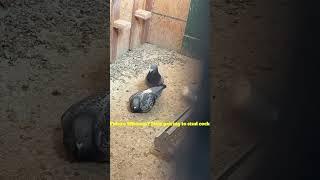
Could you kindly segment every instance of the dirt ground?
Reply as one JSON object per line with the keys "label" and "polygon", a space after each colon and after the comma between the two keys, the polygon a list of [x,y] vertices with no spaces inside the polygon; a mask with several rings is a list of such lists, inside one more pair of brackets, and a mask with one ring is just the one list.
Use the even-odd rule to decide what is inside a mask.
{"label": "dirt ground", "polygon": [[[182,93],[183,87],[191,84],[195,85],[199,83],[199,72],[200,65],[199,61],[184,56],[172,51],[165,50],[149,44],[144,44],[143,46],[127,53],[122,56],[110,67],[111,81],[110,87],[111,91],[111,120],[119,122],[133,121],[142,122],[172,122],[188,105],[187,101],[183,98]],[[164,127],[114,127],[110,129],[111,138],[110,147],[111,155],[110,159],[111,163],[111,179],[169,179],[169,172],[174,169],[174,164],[164,160],[152,153],[154,138],[159,130]],[[136,92],[147,88],[144,82],[149,66],[153,63],[159,64],[159,73],[164,77],[167,87],[164,91],[154,107],[149,113],[141,114],[135,114],[128,111],[128,100],[130,96]]]}
{"label": "dirt ground", "polygon": [[78,179],[80,175],[86,179],[105,179],[106,165],[91,163],[70,163],[65,160],[64,150],[62,146],[62,134],[60,124],[60,117],[69,106],[84,97],[98,90],[106,87],[106,64],[107,58],[106,50],[108,46],[106,32],[108,22],[103,14],[107,14],[108,1],[80,1],[76,0],[70,1],[57,0],[51,1],[46,0],[18,1],[1,0],[0,7],[0,130],[0,178],[19,177],[23,179],[29,178],[58,179]]}

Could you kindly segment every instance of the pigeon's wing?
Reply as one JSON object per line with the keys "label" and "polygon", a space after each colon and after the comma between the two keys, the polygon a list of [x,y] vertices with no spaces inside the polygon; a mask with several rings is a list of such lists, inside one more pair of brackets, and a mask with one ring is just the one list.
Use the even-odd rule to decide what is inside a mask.
{"label": "pigeon's wing", "polygon": [[140,103],[141,103],[140,106],[143,112],[149,112],[151,110],[155,103],[155,99],[156,99],[155,95],[151,93],[147,93],[145,94],[144,94]]}
{"label": "pigeon's wing", "polygon": [[63,114],[61,118],[61,123],[64,134],[64,138],[69,138],[67,137],[71,134],[72,122],[73,120],[78,114],[83,113],[88,113],[97,116],[101,116],[101,112],[103,112],[103,110],[104,106],[102,102],[106,99],[107,95],[106,93],[98,93],[98,94],[90,96],[89,96],[78,102],[69,107]]}
{"label": "pigeon's wing", "polygon": [[98,103],[98,106],[100,106],[101,110],[100,114],[99,112],[98,120],[95,127],[95,140],[98,151],[104,155],[105,156],[107,156],[108,152],[107,152],[109,145],[109,133],[108,133],[110,117],[110,99],[109,95],[106,95],[105,98],[101,99]]}
{"label": "pigeon's wing", "polygon": [[149,86],[152,86],[151,74],[150,71],[149,71],[145,79],[145,83]]}
{"label": "pigeon's wing", "polygon": [[137,96],[141,95],[141,92],[138,92],[130,96],[129,101],[130,103],[134,97]]}
{"label": "pigeon's wing", "polygon": [[82,111],[86,111],[86,110],[90,105],[94,104],[101,99],[102,99],[108,94],[104,93],[100,93],[98,94],[89,96],[74,104],[69,107],[63,114],[61,118],[62,121],[64,121],[73,117],[77,114]]}
{"label": "pigeon's wing", "polygon": [[97,130],[101,131],[103,129],[107,126],[110,119],[110,99],[109,95],[105,95],[105,96],[97,101],[94,108],[96,108],[95,109],[97,116],[96,126]]}
{"label": "pigeon's wing", "polygon": [[147,80],[149,81],[150,79],[151,74],[150,69],[147,74],[146,79]]}
{"label": "pigeon's wing", "polygon": [[[70,106],[63,114],[61,118],[61,122],[63,130],[63,142],[66,147],[71,154],[75,148],[74,143],[74,139],[72,131],[72,123],[74,119],[76,116],[80,116],[82,114],[89,114],[94,116],[93,121],[93,122],[95,126],[95,130],[94,131],[98,137],[101,137],[100,133],[104,132],[108,134],[107,121],[106,117],[109,116],[109,96],[105,90],[104,92],[100,92],[95,94],[96,95],[89,96],[78,102]],[[95,138],[96,140],[96,135]]]}
{"label": "pigeon's wing", "polygon": [[109,144],[109,138],[108,127],[106,126],[101,129],[100,130],[98,136],[99,140],[98,138],[98,151],[105,156],[109,155],[108,154]]}
{"label": "pigeon's wing", "polygon": [[151,88],[150,87],[149,92],[153,94],[157,97],[161,97],[160,96],[162,92],[164,88],[165,90],[165,86],[156,86]]}

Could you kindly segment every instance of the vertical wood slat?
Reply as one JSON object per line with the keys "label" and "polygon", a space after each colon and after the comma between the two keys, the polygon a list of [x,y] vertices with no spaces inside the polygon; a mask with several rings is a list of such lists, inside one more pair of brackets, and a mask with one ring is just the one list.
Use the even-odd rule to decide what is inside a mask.
{"label": "vertical wood slat", "polygon": [[133,35],[137,27],[138,21],[137,23],[138,19],[136,19],[134,13],[135,15],[135,12],[138,8],[138,1],[140,0],[134,0],[132,11],[132,17],[131,26],[130,35],[129,48],[131,51],[134,47],[134,39]]}
{"label": "vertical wood slat", "polygon": [[[148,20],[144,22],[144,26],[142,32],[141,39],[141,43],[145,43],[147,41],[147,37],[149,32],[150,24],[151,19],[148,19]],[[154,4],[154,0],[146,0],[145,10],[148,11],[150,11],[151,13],[153,5]]]}
{"label": "vertical wood slat", "polygon": [[111,24],[110,22],[111,28],[110,45],[111,52],[110,56],[111,58],[111,62],[114,62],[115,58],[116,60],[117,52],[118,37],[118,33],[117,31],[113,26],[114,21],[120,18],[120,4],[121,0],[112,0],[111,9]]}

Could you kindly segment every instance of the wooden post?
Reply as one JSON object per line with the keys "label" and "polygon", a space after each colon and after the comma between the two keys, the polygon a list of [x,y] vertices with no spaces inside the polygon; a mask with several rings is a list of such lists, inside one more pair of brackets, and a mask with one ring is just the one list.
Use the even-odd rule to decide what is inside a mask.
{"label": "wooden post", "polygon": [[118,32],[114,27],[114,21],[119,19],[120,17],[120,0],[112,0],[111,9],[111,24],[110,22],[111,27],[110,46],[111,51],[110,55],[111,59],[111,63],[114,62],[117,56],[117,52],[118,36]]}
{"label": "wooden post", "polygon": [[[151,21],[150,19],[144,22],[144,27],[142,31],[141,43],[145,43],[147,40],[149,30],[150,26],[150,21]],[[146,4],[145,9],[146,11],[150,11],[151,13],[153,5],[154,1],[155,0],[146,0]]]}
{"label": "wooden post", "polygon": [[130,35],[129,48],[131,51],[134,47],[134,33],[137,27],[138,21],[135,17],[135,15],[134,15],[136,10],[138,9],[138,1],[140,0],[134,0],[132,12],[132,19],[131,26]]}
{"label": "wooden post", "polygon": [[[130,42],[129,49],[131,50],[141,44],[145,43],[147,39],[149,27],[150,25],[150,18],[146,19],[136,17],[137,10],[142,8],[144,7],[139,7],[139,0],[134,0],[134,2],[132,12],[132,21]],[[152,9],[154,0],[145,0],[146,3],[144,9],[142,10],[151,11]]]}

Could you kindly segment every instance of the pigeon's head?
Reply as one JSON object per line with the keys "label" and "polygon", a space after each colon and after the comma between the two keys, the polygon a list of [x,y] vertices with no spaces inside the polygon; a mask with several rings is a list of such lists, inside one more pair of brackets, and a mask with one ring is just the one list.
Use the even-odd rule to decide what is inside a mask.
{"label": "pigeon's head", "polygon": [[89,152],[93,144],[93,125],[94,119],[92,119],[93,117],[85,115],[79,115],[73,122],[73,131],[75,140],[74,144],[75,143],[76,152],[79,157],[81,157],[88,152]]}
{"label": "pigeon's head", "polygon": [[140,112],[141,111],[140,106],[140,99],[138,97],[134,97],[131,102],[130,105],[132,112],[136,113],[134,112]]}
{"label": "pigeon's head", "polygon": [[158,71],[158,66],[156,64],[152,64],[149,71],[149,72],[153,73],[151,72],[157,73]]}

